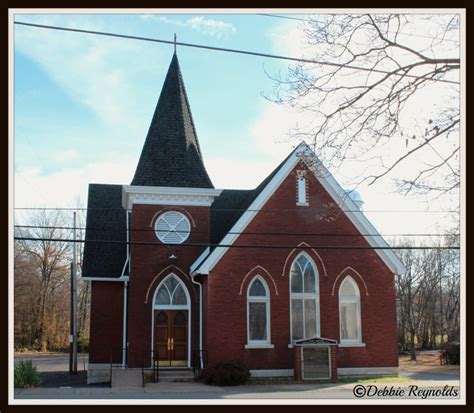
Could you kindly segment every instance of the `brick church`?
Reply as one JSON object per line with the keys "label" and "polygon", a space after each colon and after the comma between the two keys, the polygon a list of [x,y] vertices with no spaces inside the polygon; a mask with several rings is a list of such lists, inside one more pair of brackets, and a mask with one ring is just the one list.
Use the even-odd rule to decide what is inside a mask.
{"label": "brick church", "polygon": [[[310,361],[323,378],[349,375],[392,374],[398,371],[395,277],[405,271],[401,262],[361,211],[361,203],[344,191],[307,145],[303,141],[253,190],[215,189],[205,168],[176,52],[170,64],[131,185],[90,184],[82,276],[92,284],[88,382],[102,382],[111,362],[130,368],[157,361],[161,369],[203,367],[220,361],[237,360],[244,362],[254,376],[293,376],[306,363],[306,377],[310,377]],[[316,358],[308,351],[312,348],[322,350]]]}

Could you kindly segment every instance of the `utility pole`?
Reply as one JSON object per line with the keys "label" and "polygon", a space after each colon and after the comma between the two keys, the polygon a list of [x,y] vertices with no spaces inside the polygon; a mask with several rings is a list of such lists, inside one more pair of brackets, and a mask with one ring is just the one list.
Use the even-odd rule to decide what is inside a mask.
{"label": "utility pole", "polygon": [[73,215],[73,256],[71,266],[71,282],[70,289],[71,293],[70,312],[70,347],[69,370],[70,374],[77,374],[77,301],[76,278],[76,265],[77,261],[76,254],[76,213],[74,210]]}

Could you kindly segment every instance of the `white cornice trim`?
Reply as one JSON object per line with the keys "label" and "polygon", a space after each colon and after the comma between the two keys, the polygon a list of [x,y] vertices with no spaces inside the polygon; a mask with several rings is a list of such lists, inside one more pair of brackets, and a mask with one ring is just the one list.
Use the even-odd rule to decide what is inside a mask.
{"label": "white cornice trim", "polygon": [[95,277],[91,276],[91,277],[86,276],[82,276],[81,279],[87,281],[97,281],[116,282],[128,282],[129,280],[129,276],[113,277]]}
{"label": "white cornice trim", "polygon": [[131,209],[134,204],[149,204],[172,205],[210,206],[213,202],[215,197],[219,196],[223,190],[218,189],[198,188],[166,187],[142,186],[122,185],[122,208]]}
{"label": "white cornice trim", "polygon": [[[305,142],[303,141],[298,146],[286,162],[234,225],[226,236],[221,240],[220,245],[233,245],[239,234],[243,232],[247,226],[299,161],[304,159],[316,178],[348,217],[361,234],[376,234],[376,236],[364,237],[372,247],[390,247],[353,201],[346,193]],[[404,274],[406,270],[402,262],[391,249],[375,249],[375,251],[383,261],[394,274]],[[192,274],[208,274],[230,247],[217,246]]]}

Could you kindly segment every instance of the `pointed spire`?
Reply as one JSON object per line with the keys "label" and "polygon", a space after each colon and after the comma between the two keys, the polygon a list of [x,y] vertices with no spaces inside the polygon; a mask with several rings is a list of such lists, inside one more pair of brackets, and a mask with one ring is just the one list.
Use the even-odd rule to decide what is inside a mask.
{"label": "pointed spire", "polygon": [[175,51],[169,67],[159,99],[149,129],[133,180],[131,185],[209,188],[214,188],[204,166],[192,116],[177,56]]}

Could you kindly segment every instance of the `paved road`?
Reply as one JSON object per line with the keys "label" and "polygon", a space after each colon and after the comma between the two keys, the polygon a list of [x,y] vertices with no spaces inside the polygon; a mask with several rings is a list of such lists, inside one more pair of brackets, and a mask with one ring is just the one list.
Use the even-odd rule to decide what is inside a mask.
{"label": "paved road", "polygon": [[[67,371],[69,370],[69,354],[63,353],[46,353],[42,354],[32,353],[19,353],[21,354],[15,354],[15,365],[21,360],[31,360],[37,368],[38,372],[44,372]],[[79,371],[87,370],[88,360],[88,353],[78,353],[78,363],[77,367]]]}

